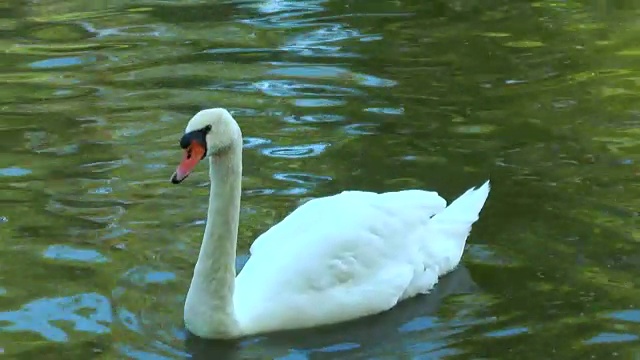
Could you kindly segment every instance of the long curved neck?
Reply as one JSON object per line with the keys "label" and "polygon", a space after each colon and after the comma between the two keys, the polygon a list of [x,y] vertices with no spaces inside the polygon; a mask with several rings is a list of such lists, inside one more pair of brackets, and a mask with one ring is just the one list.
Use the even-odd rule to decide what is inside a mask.
{"label": "long curved neck", "polygon": [[193,333],[199,336],[209,338],[223,338],[237,336],[240,330],[235,315],[233,300],[236,273],[235,264],[241,193],[242,159],[242,138],[236,140],[223,154],[210,156],[210,194],[207,221],[199,255],[185,305],[185,325]]}

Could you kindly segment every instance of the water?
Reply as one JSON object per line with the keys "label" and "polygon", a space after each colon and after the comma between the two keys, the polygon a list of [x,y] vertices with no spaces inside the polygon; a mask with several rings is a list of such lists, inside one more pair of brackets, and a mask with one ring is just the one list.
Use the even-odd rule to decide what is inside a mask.
{"label": "water", "polygon": [[[640,358],[639,274],[640,144],[640,51],[637,44],[639,2],[622,2],[430,1],[123,1],[74,1],[4,2],[1,6],[0,189],[0,353],[19,359],[100,358],[160,359],[199,358],[262,359],[344,359]],[[199,109],[215,106],[229,107],[243,128],[246,142],[239,252],[245,255],[252,240],[307,199],[350,189],[382,191],[416,187],[436,190],[449,199],[490,177],[495,186],[480,221],[474,228],[462,267],[442,281],[433,294],[408,301],[380,316],[320,329],[254,337],[232,344],[201,341],[186,335],[182,325],[182,304],[199,246],[207,204],[206,167],[202,166],[183,186],[172,186],[168,180],[180,157],[178,138],[189,117]]]}

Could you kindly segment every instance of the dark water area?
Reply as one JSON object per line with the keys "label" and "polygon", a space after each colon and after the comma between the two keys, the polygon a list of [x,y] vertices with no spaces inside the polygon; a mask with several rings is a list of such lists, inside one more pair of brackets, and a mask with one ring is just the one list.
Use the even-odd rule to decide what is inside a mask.
{"label": "dark water area", "polygon": [[[291,0],[251,1],[10,1],[0,4],[0,275],[0,354],[15,359],[567,359],[640,359],[640,223],[640,47],[638,43],[640,1],[565,1],[295,1]],[[218,106],[229,108],[242,127],[245,138],[243,192],[239,240],[240,268],[254,239],[308,199],[351,189],[386,191],[414,188],[434,189],[449,200],[490,177],[494,188],[479,221],[474,227],[460,268],[444,278],[431,294],[406,301],[390,312],[353,322],[316,329],[253,337],[233,343],[206,342],[186,335],[182,322],[183,303],[199,248],[206,214],[208,181],[204,165],[180,188],[167,181],[181,157],[178,141],[188,119],[198,110]]]}

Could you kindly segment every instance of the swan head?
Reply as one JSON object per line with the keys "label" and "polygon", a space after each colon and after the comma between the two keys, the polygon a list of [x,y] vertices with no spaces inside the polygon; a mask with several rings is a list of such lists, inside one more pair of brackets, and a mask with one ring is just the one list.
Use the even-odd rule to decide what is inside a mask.
{"label": "swan head", "polygon": [[238,124],[227,110],[220,108],[215,108],[200,111],[190,119],[180,140],[180,147],[185,151],[182,160],[171,178],[172,184],[178,184],[188,177],[198,163],[206,157],[217,155],[221,155],[228,151],[236,140],[242,137]]}

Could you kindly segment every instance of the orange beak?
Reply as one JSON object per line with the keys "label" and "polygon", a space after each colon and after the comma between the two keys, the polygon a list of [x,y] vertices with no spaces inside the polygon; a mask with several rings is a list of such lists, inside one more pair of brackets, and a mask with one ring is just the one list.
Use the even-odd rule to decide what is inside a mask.
{"label": "orange beak", "polygon": [[176,170],[171,179],[171,183],[177,184],[181,183],[185,179],[186,179],[205,154],[206,150],[201,144],[196,141],[192,141],[190,146],[186,149],[182,160],[178,166]]}

